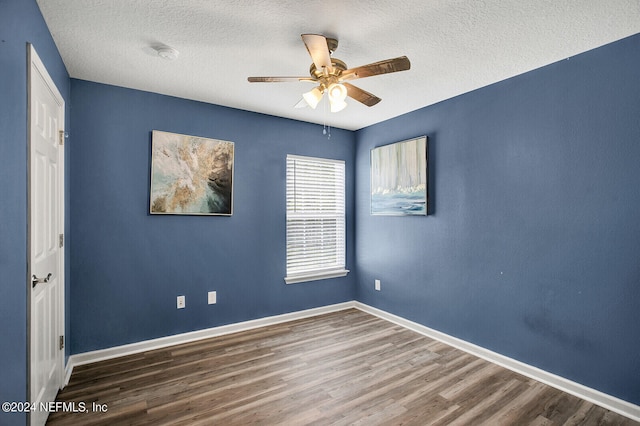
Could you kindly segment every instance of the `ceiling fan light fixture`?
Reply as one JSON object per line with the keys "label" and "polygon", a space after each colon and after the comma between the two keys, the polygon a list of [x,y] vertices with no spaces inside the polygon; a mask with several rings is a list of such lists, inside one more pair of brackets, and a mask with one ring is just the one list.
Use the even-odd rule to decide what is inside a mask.
{"label": "ceiling fan light fixture", "polygon": [[315,109],[322,98],[323,94],[321,90],[317,87],[310,91],[303,94],[303,98],[312,109]]}
{"label": "ceiling fan light fixture", "polygon": [[346,87],[342,84],[338,83],[332,83],[328,88],[328,95],[330,106],[330,112],[338,112],[344,109],[347,105],[345,101],[347,95],[347,91]]}
{"label": "ceiling fan light fixture", "polygon": [[347,104],[344,100],[334,100],[330,98],[329,100],[330,102],[330,111],[333,113],[341,111],[345,108],[346,108]]}
{"label": "ceiling fan light fixture", "polygon": [[328,88],[328,94],[331,101],[340,101],[344,102],[347,96],[347,91],[346,87],[342,84],[338,83],[332,83]]}

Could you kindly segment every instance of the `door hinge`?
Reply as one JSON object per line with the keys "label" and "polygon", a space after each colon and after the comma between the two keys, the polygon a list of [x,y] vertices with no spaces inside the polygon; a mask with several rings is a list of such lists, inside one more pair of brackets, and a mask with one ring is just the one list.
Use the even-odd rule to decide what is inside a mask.
{"label": "door hinge", "polygon": [[59,248],[62,248],[64,245],[64,234],[59,234]]}
{"label": "door hinge", "polygon": [[64,145],[65,133],[65,131],[64,130],[60,130],[59,133],[59,145]]}
{"label": "door hinge", "polygon": [[59,337],[59,350],[65,349],[64,348],[64,336],[62,335],[60,336]]}

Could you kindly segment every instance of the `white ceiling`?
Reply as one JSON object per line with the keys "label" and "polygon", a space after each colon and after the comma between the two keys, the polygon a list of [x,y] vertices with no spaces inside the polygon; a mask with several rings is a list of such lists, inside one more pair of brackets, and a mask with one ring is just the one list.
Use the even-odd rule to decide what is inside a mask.
{"label": "white ceiling", "polygon": [[[233,1],[191,0],[37,0],[71,77],[169,95],[305,121],[355,130],[531,70],[640,32],[640,0],[324,0]],[[337,38],[340,44],[333,56],[353,67],[403,55],[409,56],[411,70],[351,81],[356,85],[382,98],[382,102],[370,108],[350,99],[348,108],[338,113],[324,112],[323,107],[294,109],[302,94],[314,87],[308,83],[248,83],[247,76],[308,76],[311,60],[300,37],[304,33],[314,33]],[[180,52],[178,60],[170,61],[160,58],[150,46],[160,44],[171,46]]]}

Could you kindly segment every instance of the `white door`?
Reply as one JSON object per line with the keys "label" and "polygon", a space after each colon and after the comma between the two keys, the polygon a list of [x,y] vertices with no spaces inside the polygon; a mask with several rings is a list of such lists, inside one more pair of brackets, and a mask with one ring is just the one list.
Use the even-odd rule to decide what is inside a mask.
{"label": "white door", "polygon": [[40,410],[41,403],[54,401],[57,393],[63,383],[64,355],[60,342],[64,326],[64,251],[61,240],[64,227],[64,151],[61,143],[64,139],[64,101],[31,44],[29,50],[29,198],[30,272],[29,285],[30,299],[29,330],[30,335],[29,360],[29,376],[30,402],[37,404],[30,416],[32,425],[43,425],[48,415],[47,410]]}

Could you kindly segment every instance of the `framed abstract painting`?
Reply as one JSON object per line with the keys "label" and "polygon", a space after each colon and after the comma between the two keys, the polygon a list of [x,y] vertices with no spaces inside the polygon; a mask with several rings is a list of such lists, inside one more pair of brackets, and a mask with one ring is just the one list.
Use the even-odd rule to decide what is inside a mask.
{"label": "framed abstract painting", "polygon": [[217,215],[231,216],[233,211],[234,144],[233,142],[152,130],[152,145],[150,191],[150,214]]}
{"label": "framed abstract painting", "polygon": [[428,175],[427,136],[423,136],[371,149],[371,215],[387,215],[396,216],[419,215],[427,215],[428,210],[427,179]]}

